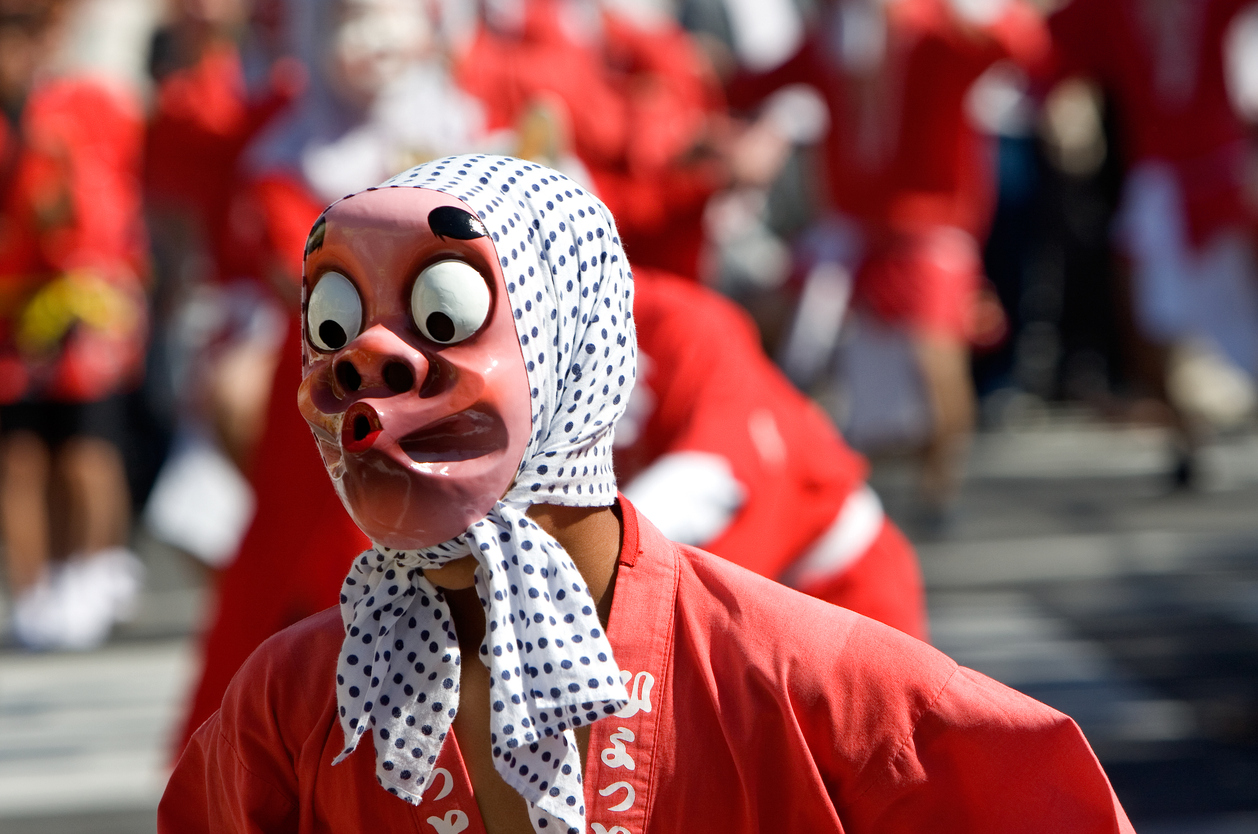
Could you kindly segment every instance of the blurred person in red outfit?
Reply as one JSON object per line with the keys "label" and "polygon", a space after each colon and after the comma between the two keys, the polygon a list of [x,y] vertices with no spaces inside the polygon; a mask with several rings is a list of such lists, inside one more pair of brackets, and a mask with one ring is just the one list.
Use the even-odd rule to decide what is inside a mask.
{"label": "blurred person in red outfit", "polygon": [[639,346],[637,383],[616,434],[616,468],[625,496],[671,540],[700,547],[748,569],[897,628],[922,640],[927,638],[924,588],[915,552],[899,530],[884,515],[878,497],[865,482],[867,463],[847,446],[818,407],[795,389],[762,351],[755,327],[742,309],[707,288],[652,270],[636,268],[634,314]]}
{"label": "blurred person in red outfit", "polygon": [[[236,556],[219,580],[215,610],[204,642],[204,664],[179,745],[214,711],[235,670],[266,637],[327,605],[349,560],[366,542],[342,508],[294,402],[301,375],[299,305],[302,253],[309,230],[324,205],[348,192],[366,187],[419,160],[486,142],[481,106],[454,84],[448,72],[438,16],[406,0],[310,0],[291,7],[289,36],[309,71],[309,84],[291,111],[269,128],[248,152],[249,182],[236,197],[235,216],[249,218],[244,230],[254,233],[242,243],[260,256],[254,268],[290,313],[249,477],[257,500],[255,515]],[[285,556],[297,541],[304,555],[299,569]],[[258,582],[259,575],[275,577],[273,582]]]}
{"label": "blurred person in red outfit", "polygon": [[1197,402],[1187,373],[1195,356],[1212,355],[1252,379],[1258,374],[1258,282],[1252,231],[1253,213],[1245,192],[1251,164],[1248,132],[1233,100],[1226,68],[1227,42],[1240,13],[1255,4],[1250,0],[1072,0],[1050,18],[1060,77],[1093,81],[1112,102],[1117,115],[1126,175],[1115,229],[1119,249],[1130,266],[1131,306],[1139,332],[1156,347],[1153,382],[1176,410],[1181,434],[1175,478],[1183,485],[1191,481],[1194,451],[1210,412]]}
{"label": "blurred person in red outfit", "polygon": [[592,0],[485,0],[481,25],[459,56],[459,82],[484,102],[492,129],[521,127],[520,156],[557,163],[557,159],[530,146],[530,125],[546,123],[551,140],[542,144],[572,151],[586,171],[567,169],[577,178],[586,181],[615,212],[628,249],[637,262],[690,278],[697,277],[703,238],[702,219],[707,200],[725,181],[724,165],[717,158],[723,101],[716,77],[701,50],[671,17],[646,9],[625,13],[634,4],[602,3]]}
{"label": "blurred person in red outfit", "polygon": [[[205,389],[191,392],[194,413],[205,412],[216,439],[235,463],[244,471],[261,425],[277,354],[275,311],[251,276],[251,252],[238,245],[231,227],[231,201],[240,188],[240,157],[259,131],[289,104],[303,82],[297,61],[271,58],[280,45],[265,42],[266,29],[258,20],[279,5],[276,0],[255,4],[249,0],[176,0],[171,21],[154,35],[150,65],[157,83],[156,98],[146,137],[145,196],[157,262],[165,281],[177,285],[164,294],[207,297],[222,322],[188,376]],[[241,44],[264,66],[265,80],[248,82]],[[185,286],[193,275],[202,282],[196,287]]]}
{"label": "blurred person in red outfit", "polygon": [[[929,517],[946,511],[956,493],[962,459],[974,420],[974,399],[968,361],[983,280],[980,250],[993,208],[993,174],[988,145],[968,120],[965,101],[973,84],[991,67],[1002,59],[1037,67],[1048,53],[1048,35],[1036,11],[1022,0],[837,0],[826,5],[811,33],[795,56],[766,74],[736,78],[729,94],[737,105],[753,104],[787,85],[801,83],[817,87],[828,105],[831,125],[822,145],[822,165],[829,203],[837,217],[817,247],[819,261],[832,261],[829,271],[847,277],[857,332],[872,332],[885,340],[907,339],[905,352],[925,392],[926,421],[921,478],[922,495]],[[876,408],[878,391],[860,390],[860,380],[888,376],[893,368],[851,367],[853,414]],[[886,422],[889,415],[869,414],[864,423]],[[826,358],[808,357],[808,365],[823,366]],[[819,326],[831,332],[838,322],[827,321]]]}
{"label": "blurred person in red outfit", "polygon": [[250,90],[238,41],[257,28],[252,24],[248,0],[180,0],[176,5],[174,20],[154,38],[152,65],[157,84],[156,100],[146,136],[145,195],[154,213],[195,226],[193,233],[214,257],[213,270],[221,281],[245,271],[229,238],[229,207],[238,185],[238,160],[247,145],[299,92],[303,75],[295,61],[278,62],[260,90]]}
{"label": "blurred person in red outfit", "polygon": [[15,637],[29,649],[91,648],[104,640],[115,620],[125,615],[139,587],[141,566],[127,548],[130,506],[120,444],[126,436],[124,393],[139,383],[146,332],[145,265],[139,182],[142,124],[139,103],[129,92],[89,76],[51,73],[72,5],[54,0],[27,2],[8,0],[0,4],[0,257],[0,503]]}

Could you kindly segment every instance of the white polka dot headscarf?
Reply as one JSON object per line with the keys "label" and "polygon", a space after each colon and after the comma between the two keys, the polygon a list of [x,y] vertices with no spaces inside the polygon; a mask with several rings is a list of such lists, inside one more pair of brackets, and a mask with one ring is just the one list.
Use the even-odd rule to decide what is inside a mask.
{"label": "white polka dot headscarf", "polygon": [[462,200],[482,218],[498,252],[531,389],[533,432],[512,487],[487,516],[455,539],[421,551],[398,551],[378,545],[357,558],[342,589],[341,610],[347,632],[337,669],[337,702],[347,745],[334,763],[342,761],[374,729],[378,780],[389,792],[418,805],[458,708],[460,651],[446,601],[421,571],[471,553],[477,558],[476,587],[488,623],[480,654],[490,673],[492,755],[498,774],[525,798],[536,832],[586,831],[579,748],[572,730],[618,710],[628,698],[587,586],[562,546],[525,515],[527,505],[608,506],[617,496],[612,463],[613,427],[626,405],[637,365],[632,315],[632,277],[610,213],[601,202],[560,173],[519,159],[479,156],[438,159],[398,175],[380,187],[419,187],[441,191]]}

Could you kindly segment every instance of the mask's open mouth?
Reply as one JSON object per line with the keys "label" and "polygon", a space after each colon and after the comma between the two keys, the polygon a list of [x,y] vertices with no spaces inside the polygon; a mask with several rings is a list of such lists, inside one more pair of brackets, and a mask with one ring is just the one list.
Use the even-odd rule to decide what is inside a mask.
{"label": "mask's open mouth", "polygon": [[342,426],[341,446],[347,453],[357,453],[372,448],[382,428],[378,413],[368,404],[360,402],[354,404],[346,411]]}
{"label": "mask's open mouth", "polygon": [[499,416],[472,409],[468,409],[436,421],[400,439],[399,446],[414,462],[421,463],[455,461],[473,459],[505,449],[507,445],[507,430]]}

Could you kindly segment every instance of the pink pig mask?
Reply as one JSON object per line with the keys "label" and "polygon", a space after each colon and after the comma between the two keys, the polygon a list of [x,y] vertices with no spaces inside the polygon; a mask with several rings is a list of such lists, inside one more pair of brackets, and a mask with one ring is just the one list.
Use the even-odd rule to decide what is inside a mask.
{"label": "pink pig mask", "polygon": [[322,217],[309,238],[305,263],[304,368],[298,406],[312,429],[334,485],[356,524],[376,543],[398,549],[427,548],[458,535],[488,512],[507,491],[517,472],[530,432],[529,384],[498,258],[482,221],[460,200],[441,192],[417,188],[385,188],[362,192],[335,204]]}

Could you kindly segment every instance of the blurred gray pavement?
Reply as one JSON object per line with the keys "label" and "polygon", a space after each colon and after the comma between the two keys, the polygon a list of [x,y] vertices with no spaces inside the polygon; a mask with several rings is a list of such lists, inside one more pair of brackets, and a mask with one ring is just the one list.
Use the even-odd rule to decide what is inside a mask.
{"label": "blurred gray pavement", "polygon": [[[942,534],[917,538],[928,581],[934,642],[954,658],[1074,715],[1092,741],[1141,834],[1235,834],[1258,831],[1258,438],[1236,438],[1215,443],[1206,456],[1201,490],[1187,493],[1169,490],[1167,438],[1156,429],[1117,429],[1060,414],[1049,421],[979,437],[973,452],[970,478],[955,522]],[[195,665],[192,633],[204,610],[203,579],[184,557],[142,542],[150,580],[141,613],[102,650],[90,654],[30,655],[21,652],[0,632],[0,833],[149,834],[165,774],[166,749]],[[901,463],[880,463],[873,479],[891,512],[913,533],[910,473]]]}
{"label": "blurred gray pavement", "polygon": [[8,630],[8,615],[0,598],[0,831],[4,834],[150,834],[155,831],[154,812],[168,774],[170,736],[182,716],[183,701],[195,674],[195,646],[192,636],[201,620],[206,599],[204,577],[192,560],[142,537],[136,545],[147,567],[147,584],[135,619],[119,627],[107,645],[93,652],[34,654],[16,647]]}
{"label": "blurred gray pavement", "polygon": [[[973,449],[969,481],[956,517],[941,536],[915,536],[928,585],[933,642],[952,657],[1073,716],[1088,736],[1139,831],[1153,834],[1258,832],[1258,439],[1243,437],[1217,441],[1203,457],[1200,488],[1191,492],[1171,490],[1169,440],[1161,430],[1112,428],[1061,415],[1050,423],[982,436]],[[881,466],[874,478],[892,513],[912,529],[911,488],[905,467]]]}

